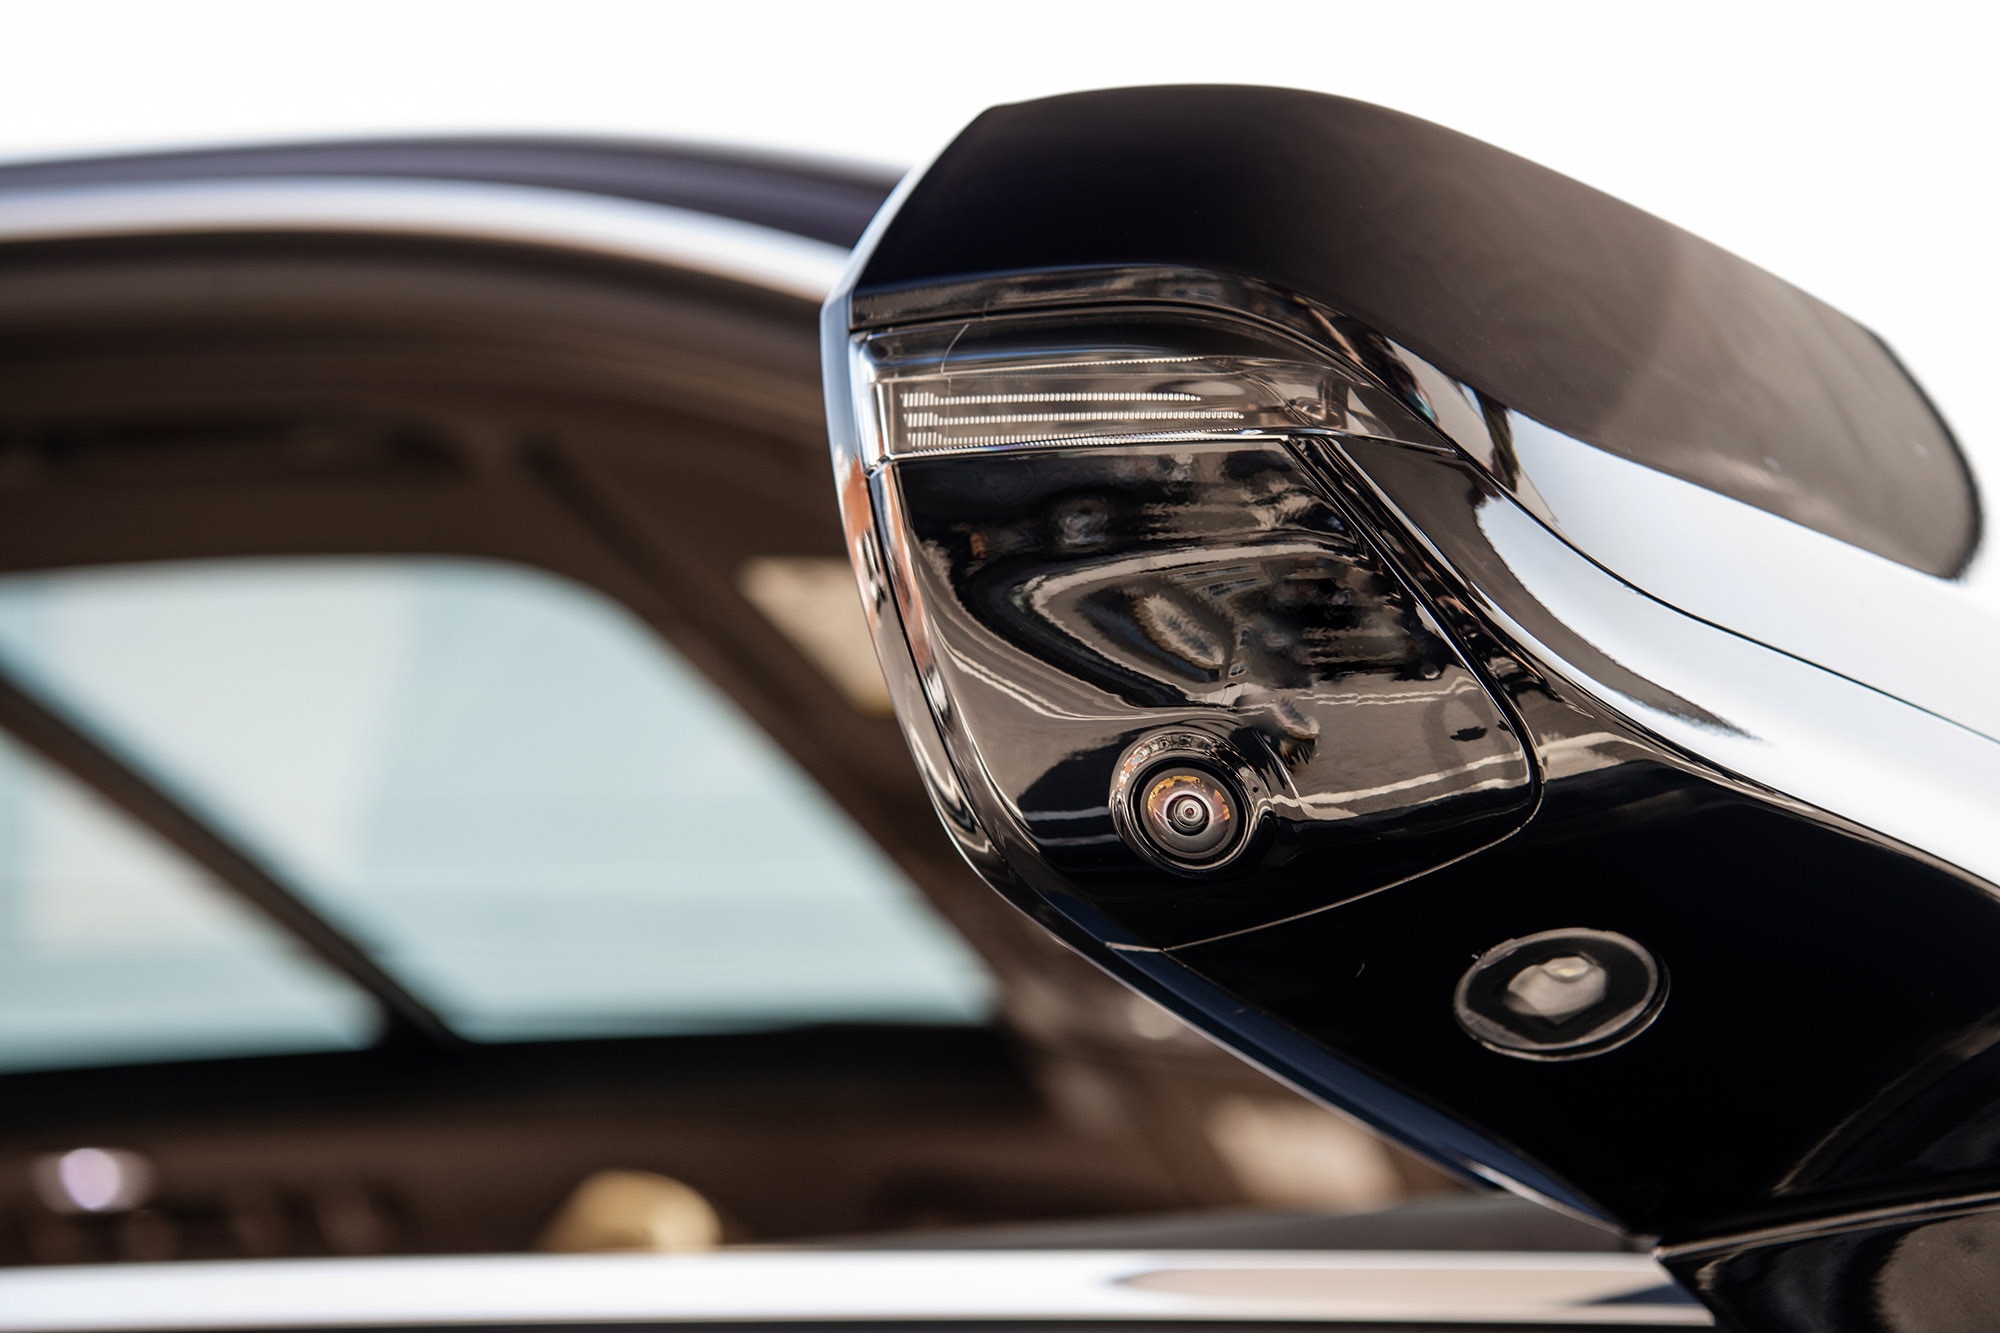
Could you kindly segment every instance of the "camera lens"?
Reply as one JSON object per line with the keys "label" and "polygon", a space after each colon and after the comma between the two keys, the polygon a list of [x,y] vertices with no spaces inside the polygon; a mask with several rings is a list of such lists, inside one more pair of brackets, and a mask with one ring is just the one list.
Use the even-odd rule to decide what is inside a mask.
{"label": "camera lens", "polygon": [[1171,798],[1166,804],[1166,819],[1175,831],[1184,836],[1197,836],[1207,828],[1211,821],[1211,808],[1207,802],[1190,793],[1181,793]]}
{"label": "camera lens", "polygon": [[1219,776],[1192,765],[1178,764],[1159,769],[1144,778],[1137,804],[1140,830],[1161,852],[1178,861],[1199,862],[1215,858],[1233,846],[1241,823],[1239,803],[1229,786]]}
{"label": "camera lens", "polygon": [[1155,733],[1134,743],[1119,760],[1110,791],[1111,815],[1121,838],[1139,856],[1163,869],[1187,875],[1211,874],[1234,862],[1250,846],[1269,792],[1255,770],[1229,744],[1198,732],[1174,730]]}

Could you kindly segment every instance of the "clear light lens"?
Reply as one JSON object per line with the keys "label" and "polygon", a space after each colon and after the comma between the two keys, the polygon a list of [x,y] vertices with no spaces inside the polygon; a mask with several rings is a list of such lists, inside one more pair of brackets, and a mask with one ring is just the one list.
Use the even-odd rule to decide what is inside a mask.
{"label": "clear light lens", "polygon": [[1122,324],[1115,330],[1043,319],[945,325],[875,336],[862,345],[884,452],[891,456],[1136,439],[1177,440],[1230,432],[1339,426],[1347,415],[1350,384],[1328,365],[1315,363],[1308,351],[1232,327],[1186,318]]}

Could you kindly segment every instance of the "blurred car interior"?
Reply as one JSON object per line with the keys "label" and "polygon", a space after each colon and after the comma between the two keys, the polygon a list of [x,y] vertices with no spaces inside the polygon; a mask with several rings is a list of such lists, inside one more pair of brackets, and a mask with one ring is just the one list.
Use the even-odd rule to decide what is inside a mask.
{"label": "blurred car interior", "polygon": [[[480,237],[244,231],[14,240],[0,254],[0,1263],[801,1243],[1615,1248],[1613,1237],[1462,1188],[1243,1066],[1063,951],[976,881],[939,831],[876,674],[827,484],[814,302],[799,294],[655,264]],[[835,245],[849,244],[892,182],[870,174],[648,149],[481,143],[326,147],[287,159],[289,174],[453,175],[712,210]],[[242,152],[0,170],[7,191],[270,170]]]}

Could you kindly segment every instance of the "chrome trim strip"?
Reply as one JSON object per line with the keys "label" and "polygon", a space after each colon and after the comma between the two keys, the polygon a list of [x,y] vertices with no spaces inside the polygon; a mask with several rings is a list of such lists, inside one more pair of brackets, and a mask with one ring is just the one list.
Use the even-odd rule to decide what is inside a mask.
{"label": "chrome trim strip", "polygon": [[[895,712],[902,718],[930,715],[928,637],[907,621],[900,589],[910,581],[892,579],[891,561],[901,550],[879,518],[883,498],[865,460],[880,449],[878,441],[862,439],[862,431],[875,429],[865,403],[829,393],[827,418],[837,500],[860,599]],[[921,780],[962,854],[983,874],[1006,875],[1005,867],[966,796],[941,728],[904,729]],[[822,354],[826,384],[860,387],[863,381],[849,378],[844,360],[849,354],[845,301],[831,301],[822,311]]]}
{"label": "chrome trim strip", "polygon": [[1541,520],[1572,547],[1610,573],[1684,613],[1869,686],[1991,739],[2000,739],[2000,692],[1991,688],[1992,663],[2000,660],[2000,611],[1956,581],[1936,578],[1721,494],[1600,450],[1510,411],[1511,441],[1522,483],[1533,488]]}
{"label": "chrome trim strip", "polygon": [[1478,529],[1525,595],[1597,652],[1665,693],[1698,706],[1700,716],[1632,695],[1526,628],[1519,611],[1496,598],[1483,609],[1492,623],[1524,646],[1544,669],[1565,678],[1680,751],[1799,803],[1876,831],[1979,877],[1987,886],[2000,885],[2000,847],[1990,835],[1990,811],[2000,807],[2000,746],[1979,734],[1806,660],[1693,616],[1609,574],[1516,505],[1500,499],[1477,508]]}
{"label": "chrome trim strip", "polygon": [[817,303],[833,288],[849,258],[839,246],[690,210],[558,189],[485,183],[365,177],[268,177],[0,191],[0,244],[89,238],[234,233],[343,233],[464,239],[565,250],[670,267],[735,281]]}
{"label": "chrome trim strip", "polygon": [[1708,1312],[1678,1296],[1664,1270],[1647,1256],[1619,1254],[968,1252],[745,1251],[681,1256],[621,1255],[282,1260],[53,1267],[0,1272],[0,1330],[9,1333],[109,1333],[114,1330],[347,1328],[642,1321],[805,1323],[872,1321],[1188,1321],[1531,1324],[1538,1326],[1702,1327],[1712,1324]]}
{"label": "chrome trim strip", "polygon": [[1696,1242],[1659,1246],[1655,1253],[1664,1261],[1697,1261],[1735,1251],[1879,1228],[1897,1224],[1917,1224],[1988,1212],[2000,1207],[2000,1192],[1984,1191],[1906,1204],[1853,1210],[1795,1222],[1761,1227],[1704,1238]]}

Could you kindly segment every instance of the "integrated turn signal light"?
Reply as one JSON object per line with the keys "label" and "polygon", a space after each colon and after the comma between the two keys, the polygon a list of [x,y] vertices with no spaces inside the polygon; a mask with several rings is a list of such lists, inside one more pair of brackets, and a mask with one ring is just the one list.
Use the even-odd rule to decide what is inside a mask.
{"label": "integrated turn signal light", "polygon": [[1208,439],[1220,434],[1327,426],[1352,409],[1350,380],[1282,339],[1227,322],[1176,315],[1170,322],[1128,317],[1114,332],[1097,325],[1041,317],[888,331],[857,340],[854,382],[871,392],[861,415],[879,426],[878,458],[1009,448]]}

